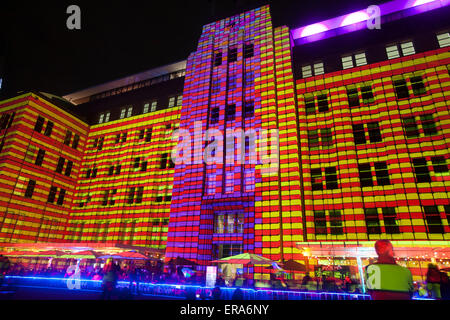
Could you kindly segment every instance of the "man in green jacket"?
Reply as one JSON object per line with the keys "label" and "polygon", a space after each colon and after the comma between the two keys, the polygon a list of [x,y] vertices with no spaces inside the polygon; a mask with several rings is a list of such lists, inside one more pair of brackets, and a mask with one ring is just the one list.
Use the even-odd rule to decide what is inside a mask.
{"label": "man in green jacket", "polygon": [[379,258],[376,263],[367,266],[364,274],[367,288],[373,300],[411,300],[414,288],[413,287],[412,275],[409,269],[401,266],[396,263],[394,257],[393,246],[389,240],[378,240],[375,244],[375,249]]}

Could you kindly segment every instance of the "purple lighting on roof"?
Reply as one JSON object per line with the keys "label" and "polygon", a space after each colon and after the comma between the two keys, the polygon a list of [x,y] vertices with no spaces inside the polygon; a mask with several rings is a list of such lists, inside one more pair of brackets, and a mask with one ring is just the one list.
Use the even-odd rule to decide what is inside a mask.
{"label": "purple lighting on roof", "polygon": [[321,23],[317,23],[317,24],[310,25],[302,29],[301,33],[301,37],[305,37],[309,36],[323,32],[327,31],[329,29],[325,25]]}
{"label": "purple lighting on roof", "polygon": [[[326,31],[337,30],[341,33],[349,32],[364,28],[366,28],[360,23],[373,17],[369,16],[370,12],[367,12],[367,8],[361,10],[345,15],[323,21],[295,29],[291,30],[292,38],[296,40],[302,39],[298,44],[316,41],[325,37],[329,37],[334,35],[328,35],[328,32],[319,38],[315,37],[309,38],[309,36],[321,33]],[[395,0],[379,5],[381,17],[413,8],[418,10],[409,12],[408,15],[413,15],[439,8],[440,8],[450,5],[450,0]],[[347,27],[352,26],[350,29],[343,27]]]}
{"label": "purple lighting on roof", "polygon": [[369,19],[369,16],[366,11],[362,10],[362,11],[355,12],[345,16],[345,17],[340,25],[341,27],[346,26],[360,22],[365,21]]}

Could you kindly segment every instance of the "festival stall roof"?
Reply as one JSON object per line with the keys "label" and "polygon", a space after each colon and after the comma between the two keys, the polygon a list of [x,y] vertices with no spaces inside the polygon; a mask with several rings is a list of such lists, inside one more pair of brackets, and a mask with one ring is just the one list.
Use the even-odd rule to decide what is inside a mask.
{"label": "festival stall roof", "polygon": [[[376,258],[377,256],[374,247],[375,241],[325,241],[323,242],[297,242],[296,244],[298,249],[300,249],[305,256],[328,257],[349,257],[372,258]],[[440,259],[450,259],[450,241],[398,241],[392,240],[391,242],[394,248],[394,254],[396,258],[420,258],[429,259],[433,258]]]}
{"label": "festival stall roof", "polygon": [[162,255],[164,254],[164,250],[146,247],[126,245],[122,244],[112,243],[0,243],[0,247],[2,251],[17,250],[41,251],[52,250],[56,250],[73,252],[84,251],[88,250],[109,253],[113,253],[127,251],[135,251],[140,253],[157,254]]}

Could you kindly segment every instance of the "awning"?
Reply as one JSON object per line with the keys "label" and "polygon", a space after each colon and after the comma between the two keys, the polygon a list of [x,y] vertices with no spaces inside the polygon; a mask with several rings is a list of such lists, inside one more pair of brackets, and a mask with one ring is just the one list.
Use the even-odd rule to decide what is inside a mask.
{"label": "awning", "polygon": [[[324,241],[322,242],[297,242],[296,245],[302,252],[306,256],[329,257],[349,257],[372,258],[377,257],[374,247],[375,241]],[[414,258],[429,259],[433,258],[440,259],[450,259],[450,241],[398,241],[392,240],[391,242],[394,248],[394,256],[397,258]]]}

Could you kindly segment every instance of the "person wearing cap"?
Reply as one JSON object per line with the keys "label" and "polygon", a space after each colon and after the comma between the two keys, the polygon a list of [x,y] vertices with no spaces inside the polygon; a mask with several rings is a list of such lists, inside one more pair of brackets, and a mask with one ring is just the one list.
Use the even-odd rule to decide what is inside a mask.
{"label": "person wearing cap", "polygon": [[368,291],[373,300],[411,300],[414,289],[412,275],[409,269],[401,266],[395,263],[393,246],[389,240],[378,240],[375,244],[375,248],[378,258],[376,263],[370,264],[366,267],[364,275]]}

